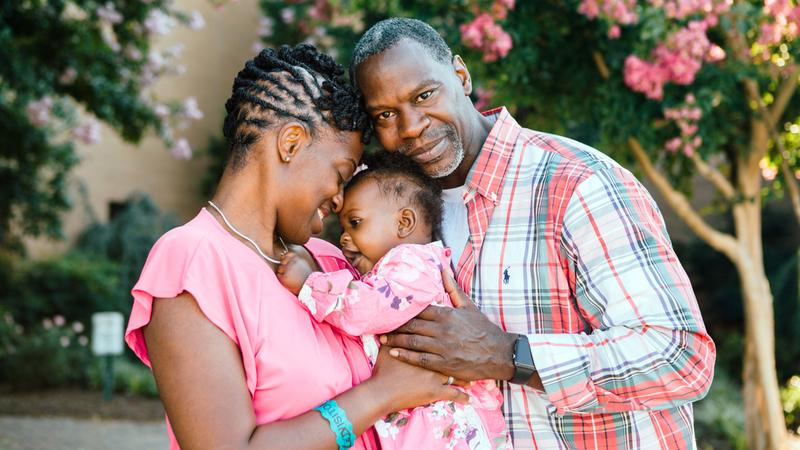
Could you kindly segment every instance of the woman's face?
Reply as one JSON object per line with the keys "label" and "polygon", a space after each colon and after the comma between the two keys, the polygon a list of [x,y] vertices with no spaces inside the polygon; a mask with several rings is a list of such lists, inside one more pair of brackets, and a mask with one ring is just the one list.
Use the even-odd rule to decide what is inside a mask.
{"label": "woman's face", "polygon": [[340,210],[343,203],[343,186],[352,176],[363,153],[363,146],[360,133],[337,131],[327,129],[320,131],[311,139],[311,143],[301,151],[288,163],[290,172],[284,185],[278,187],[282,192],[278,210],[277,225],[279,234],[285,241],[297,244],[304,244],[313,235],[323,231],[323,219],[329,214]]}

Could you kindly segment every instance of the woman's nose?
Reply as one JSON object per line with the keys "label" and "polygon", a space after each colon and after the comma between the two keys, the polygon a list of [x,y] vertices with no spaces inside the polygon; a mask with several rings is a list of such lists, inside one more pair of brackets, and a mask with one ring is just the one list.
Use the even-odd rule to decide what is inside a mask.
{"label": "woman's nose", "polygon": [[340,185],[337,193],[333,196],[331,200],[332,204],[332,211],[337,214],[340,214],[343,204],[343,186]]}

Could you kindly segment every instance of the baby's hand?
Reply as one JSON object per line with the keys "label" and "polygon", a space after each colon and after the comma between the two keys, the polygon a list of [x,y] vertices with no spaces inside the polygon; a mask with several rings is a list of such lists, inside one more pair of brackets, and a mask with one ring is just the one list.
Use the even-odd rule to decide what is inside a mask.
{"label": "baby's hand", "polygon": [[308,277],[313,271],[307,260],[301,257],[295,253],[290,251],[283,256],[280,264],[277,269],[276,275],[280,282],[293,294],[297,295]]}

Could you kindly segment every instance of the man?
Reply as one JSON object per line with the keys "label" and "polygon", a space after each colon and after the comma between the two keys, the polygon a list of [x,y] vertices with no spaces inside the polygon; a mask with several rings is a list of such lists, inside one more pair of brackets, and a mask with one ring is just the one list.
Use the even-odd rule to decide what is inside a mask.
{"label": "man", "polygon": [[629,172],[596,150],[572,140],[521,128],[504,107],[480,114],[469,99],[472,83],[466,65],[428,24],[412,19],[390,19],[372,26],[356,45],[351,66],[354,81],[361,90],[379,141],[389,151],[406,152],[445,187],[444,241],[452,250],[458,283],[480,310],[461,292],[451,292],[462,306],[457,309],[429,308],[392,335],[382,338],[398,358],[462,380],[502,379],[505,415],[516,448],[694,448],[692,404],[706,394],[713,376],[715,348],[704,327],[690,284],[674,253],[659,210],[645,189]]}

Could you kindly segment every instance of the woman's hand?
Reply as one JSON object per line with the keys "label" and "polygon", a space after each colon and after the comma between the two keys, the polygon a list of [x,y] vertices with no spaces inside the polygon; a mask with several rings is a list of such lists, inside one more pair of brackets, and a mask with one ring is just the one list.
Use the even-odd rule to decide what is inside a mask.
{"label": "woman's hand", "polygon": [[390,348],[384,345],[380,350],[372,376],[368,382],[379,386],[375,391],[387,394],[387,413],[409,408],[420,406],[439,400],[453,400],[460,403],[465,403],[469,402],[469,396],[451,385],[447,385],[448,377],[442,374],[411,365],[392,357],[388,353]]}

